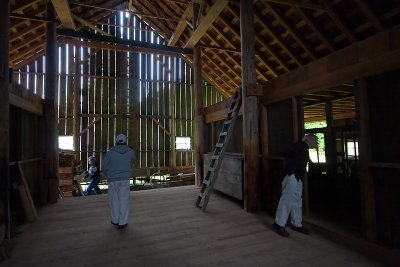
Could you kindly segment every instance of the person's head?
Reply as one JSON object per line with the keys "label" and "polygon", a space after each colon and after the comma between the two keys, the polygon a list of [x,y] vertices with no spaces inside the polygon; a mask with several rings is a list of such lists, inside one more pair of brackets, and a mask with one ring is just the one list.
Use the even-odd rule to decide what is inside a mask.
{"label": "person's head", "polygon": [[318,139],[316,135],[312,134],[308,134],[306,135],[302,138],[302,142],[303,141],[307,144],[310,149],[312,149],[316,148],[318,143]]}
{"label": "person's head", "polygon": [[127,140],[126,136],[123,134],[119,134],[116,138],[116,143],[117,145],[121,145],[126,144],[126,140]]}
{"label": "person's head", "polygon": [[96,162],[96,158],[94,156],[90,156],[88,159],[89,164],[94,164],[92,163]]}

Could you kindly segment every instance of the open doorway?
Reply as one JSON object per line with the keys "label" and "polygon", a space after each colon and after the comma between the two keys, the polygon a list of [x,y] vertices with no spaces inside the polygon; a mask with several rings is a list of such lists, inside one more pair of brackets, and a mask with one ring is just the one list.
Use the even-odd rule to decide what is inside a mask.
{"label": "open doorway", "polygon": [[313,133],[317,135],[319,140],[318,148],[314,151],[310,151],[311,162],[308,167],[308,188],[309,219],[322,225],[329,225],[330,227],[341,231],[350,232],[356,236],[361,234],[361,215],[359,181],[357,170],[359,153],[358,148],[358,138],[355,101],[353,90],[354,86],[352,82],[303,96],[304,116],[304,125],[305,133]]}

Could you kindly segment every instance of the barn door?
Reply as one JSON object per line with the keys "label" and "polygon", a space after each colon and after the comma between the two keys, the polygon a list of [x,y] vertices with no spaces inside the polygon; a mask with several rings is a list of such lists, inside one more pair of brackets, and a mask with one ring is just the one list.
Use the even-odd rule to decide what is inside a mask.
{"label": "barn door", "polygon": [[275,212],[281,193],[282,171],[283,160],[290,145],[299,140],[303,132],[303,114],[302,99],[299,97],[295,98],[293,97],[283,101],[263,106],[261,111],[260,122],[262,132],[261,137],[263,159],[262,162],[262,183],[261,200],[263,209],[271,212]]}

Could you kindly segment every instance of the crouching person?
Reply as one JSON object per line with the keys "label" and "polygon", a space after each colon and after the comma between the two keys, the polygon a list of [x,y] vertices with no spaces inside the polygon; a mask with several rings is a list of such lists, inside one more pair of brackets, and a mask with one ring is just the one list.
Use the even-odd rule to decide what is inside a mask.
{"label": "crouching person", "polygon": [[99,187],[100,177],[100,170],[95,157],[91,156],[88,158],[89,166],[88,171],[85,172],[85,174],[84,178],[89,177],[89,184],[86,190],[82,195],[87,196],[92,192],[90,191],[94,190],[95,194],[100,194],[102,193]]}

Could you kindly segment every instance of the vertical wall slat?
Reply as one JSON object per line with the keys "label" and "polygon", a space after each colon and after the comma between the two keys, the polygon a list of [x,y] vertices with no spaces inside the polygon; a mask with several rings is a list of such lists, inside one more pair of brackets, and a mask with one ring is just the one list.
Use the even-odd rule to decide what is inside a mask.
{"label": "vertical wall slat", "polygon": [[58,122],[59,135],[64,135],[66,134],[65,127],[66,123],[65,118],[66,120],[66,84],[67,62],[66,64],[67,56],[67,52],[66,45],[65,45],[61,47],[61,51],[59,65],[60,63],[58,84],[59,96],[59,124]]}
{"label": "vertical wall slat", "polygon": [[68,47],[68,56],[69,54],[68,61],[69,61],[68,66],[68,70],[67,85],[66,108],[66,118],[67,116],[66,125],[66,135],[72,135],[73,129],[73,96],[74,78],[73,73],[74,75],[74,69],[75,65],[74,60],[74,47],[70,45]]}

